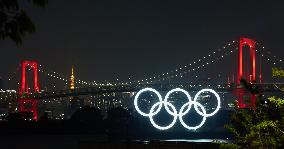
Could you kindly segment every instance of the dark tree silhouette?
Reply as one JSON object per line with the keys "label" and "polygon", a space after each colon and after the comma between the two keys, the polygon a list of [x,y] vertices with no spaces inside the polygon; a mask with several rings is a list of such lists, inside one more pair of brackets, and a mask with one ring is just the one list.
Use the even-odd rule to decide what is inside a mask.
{"label": "dark tree silhouette", "polygon": [[7,117],[8,122],[20,122],[27,121],[33,118],[33,113],[31,112],[20,112],[18,113],[10,113]]}
{"label": "dark tree silhouette", "polygon": [[130,132],[134,130],[135,126],[138,126],[138,119],[129,111],[121,107],[117,107],[117,108],[110,109],[108,112],[106,121],[107,125],[107,130],[109,133],[110,137],[123,138],[129,137],[130,133]]}
{"label": "dark tree silhouette", "polygon": [[41,117],[40,116],[39,122],[45,122],[49,121],[48,114],[46,111]]}
{"label": "dark tree silhouette", "polygon": [[86,106],[79,109],[74,113],[70,119],[71,123],[76,124],[74,125],[78,125],[82,128],[78,128],[81,129],[91,130],[100,131],[104,131],[101,129],[104,129],[103,124],[103,118],[102,114],[100,110],[93,107]]}
{"label": "dark tree silhouette", "polygon": [[261,86],[255,84],[254,82],[252,83],[247,82],[245,79],[241,79],[240,82],[240,84],[242,87],[243,88],[252,94],[257,95],[257,96],[262,95],[263,91],[263,88],[262,90]]}
{"label": "dark tree silhouette", "polygon": [[[15,42],[17,44],[21,44],[23,38],[26,34],[27,33],[31,33],[35,31],[35,26],[28,15],[26,13],[24,9],[20,4],[20,0],[0,0],[0,36],[2,39],[9,38]],[[21,0],[22,2],[26,1],[40,7],[45,7],[46,3],[47,4],[48,0]]]}

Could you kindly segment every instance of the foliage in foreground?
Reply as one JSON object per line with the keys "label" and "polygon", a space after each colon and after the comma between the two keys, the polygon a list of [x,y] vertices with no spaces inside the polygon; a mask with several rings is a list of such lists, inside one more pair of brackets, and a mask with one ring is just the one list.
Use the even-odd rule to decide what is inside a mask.
{"label": "foliage in foreground", "polygon": [[276,68],[272,68],[272,77],[274,77],[283,78],[284,76],[284,70],[282,69],[277,68],[275,67]]}
{"label": "foliage in foreground", "polygon": [[0,38],[5,39],[5,38],[9,38],[17,44],[21,44],[22,40],[26,33],[31,33],[35,31],[35,26],[28,15],[24,9],[24,3],[30,2],[35,5],[41,7],[45,7],[45,4],[46,6],[48,0],[27,0],[29,1],[23,0],[0,0]]}
{"label": "foliage in foreground", "polygon": [[238,109],[237,107],[231,117],[231,123],[225,126],[229,131],[233,133],[235,137],[235,142],[228,144],[221,144],[220,148],[226,149],[228,148],[232,149],[241,148],[260,148],[258,149],[267,148],[284,148],[284,100],[280,98],[274,96],[264,100],[258,100],[255,108],[247,109]]}

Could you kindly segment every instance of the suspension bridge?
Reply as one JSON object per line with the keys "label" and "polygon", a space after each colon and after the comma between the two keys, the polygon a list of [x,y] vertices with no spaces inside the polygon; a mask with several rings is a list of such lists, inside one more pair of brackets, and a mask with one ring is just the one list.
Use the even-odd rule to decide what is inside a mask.
{"label": "suspension bridge", "polygon": [[[271,67],[281,67],[283,60],[271,54],[271,51],[265,49],[265,47],[252,39],[241,37],[240,39],[231,41],[220,48],[207,53],[208,54],[195,60],[188,64],[166,72],[136,80],[132,79],[123,82],[115,81],[98,82],[96,81],[85,81],[74,77],[73,70],[70,78],[66,75],[53,71],[35,61],[24,61],[18,66],[17,70],[21,73],[20,81],[16,81],[19,88],[17,92],[1,93],[1,99],[7,98],[7,96],[17,99],[19,110],[21,112],[33,112],[35,121],[38,119],[38,102],[41,100],[45,100],[57,98],[80,96],[81,95],[98,95],[122,92],[127,92],[134,93],[145,87],[151,87],[161,91],[166,91],[177,87],[192,91],[197,91],[203,88],[211,88],[219,92],[227,92],[231,93],[237,97],[239,107],[244,108],[254,106],[257,95],[249,93],[245,89],[241,87],[240,79],[246,79],[249,83],[262,89],[262,92],[280,92],[278,85],[279,86],[284,85],[282,82],[266,82],[266,77],[269,81],[269,76],[264,77],[262,71],[271,71]],[[40,77],[45,79],[45,77],[57,80],[58,84],[65,85],[66,88],[58,89],[52,88],[47,89],[46,87],[41,90],[41,82],[46,79],[39,80]],[[224,71],[225,75],[215,74],[210,69],[214,69],[214,67],[224,67]],[[248,94],[249,94],[251,102],[248,104],[244,103],[243,97]],[[200,73],[205,74],[206,70],[208,74],[203,81],[198,80],[200,77]],[[17,73],[13,73],[9,78],[9,80],[14,78],[14,80]],[[32,70],[32,77],[28,75],[27,70]],[[25,104],[30,104],[30,108],[26,108]],[[249,55],[244,54],[248,48]],[[31,86],[31,84],[28,80],[33,80]],[[217,82],[215,78],[219,79]],[[221,83],[215,83],[220,82],[221,77]],[[50,84],[48,81],[46,84]],[[66,87],[70,85],[71,87]]]}

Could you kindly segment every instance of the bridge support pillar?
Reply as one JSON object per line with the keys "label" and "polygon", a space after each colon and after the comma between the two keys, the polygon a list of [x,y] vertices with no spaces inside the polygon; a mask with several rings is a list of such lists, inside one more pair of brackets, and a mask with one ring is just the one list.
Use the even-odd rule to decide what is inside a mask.
{"label": "bridge support pillar", "polygon": [[19,106],[19,111],[22,112],[29,112],[33,113],[33,118],[34,120],[38,120],[38,110],[37,106],[38,104],[38,100],[36,99],[28,99],[22,98],[18,100]]}
{"label": "bridge support pillar", "polygon": [[[245,38],[241,37],[239,41],[239,52],[238,73],[237,82],[238,86],[240,84],[240,80],[244,78],[245,79],[250,82],[255,82],[256,80],[256,58],[255,45],[257,43],[253,40],[248,38]],[[248,74],[248,76],[244,76],[243,63],[243,48],[245,45],[249,46],[250,50],[250,56],[251,64],[250,69],[251,69],[250,73],[248,72],[244,73],[247,74]]]}
{"label": "bridge support pillar", "polygon": [[[239,108],[245,108],[253,106],[255,106],[256,102],[256,95],[252,94],[244,89],[241,85],[241,79],[246,79],[249,83],[253,84],[256,83],[256,53],[255,48],[256,42],[252,39],[241,37],[239,41],[239,49],[238,62],[237,85],[237,89],[234,91],[236,95],[238,98],[238,104]],[[248,46],[250,51],[250,70],[249,72],[245,72],[243,64],[243,48],[244,46]],[[250,102],[246,104],[245,101],[246,100],[250,100]]]}
{"label": "bridge support pillar", "polygon": [[238,99],[237,100],[238,108],[244,108],[255,107],[256,105],[256,95],[252,94],[244,89],[240,88],[236,89],[234,94],[236,95]]}
{"label": "bridge support pillar", "polygon": [[[19,92],[21,96],[24,96],[24,94],[29,94],[30,92],[30,88],[28,88],[28,83],[26,77],[27,79],[26,71],[27,67],[31,68],[33,71],[33,87],[34,93],[38,93],[40,91],[39,87],[38,78],[38,63],[34,61],[23,61],[21,64],[22,70],[21,83],[20,90]],[[19,111],[22,112],[29,112],[33,113],[33,119],[36,120],[38,119],[38,109],[37,111],[38,100],[36,99],[31,99],[21,98],[18,100],[19,106]],[[25,106],[29,104],[31,106],[28,108]]]}

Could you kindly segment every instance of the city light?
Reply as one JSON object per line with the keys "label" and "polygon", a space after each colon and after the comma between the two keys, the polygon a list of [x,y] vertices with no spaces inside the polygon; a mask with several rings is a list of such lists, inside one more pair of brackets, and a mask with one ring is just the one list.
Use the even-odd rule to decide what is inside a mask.
{"label": "city light", "polygon": [[[182,67],[176,67],[176,68],[166,72],[148,77],[143,78],[145,79],[137,80],[133,79],[134,77],[127,76],[125,83],[119,78],[115,78],[115,84],[111,81],[105,80],[104,82],[90,81],[86,81],[82,79],[74,79],[74,83],[76,83],[76,89],[87,88],[89,87],[100,90],[108,90],[112,86],[113,90],[118,89],[118,90],[124,88],[128,89],[132,89],[136,87],[140,87],[150,83],[153,85],[159,84],[161,82],[163,83],[169,80],[181,78],[186,78],[186,75],[191,75],[197,79],[202,79],[203,75],[194,73],[199,70],[209,67],[210,64],[220,61],[222,57],[224,58],[232,53],[236,53],[239,49],[232,46],[238,46],[238,44],[231,44],[234,43],[239,43],[236,41],[232,41],[224,48],[219,49],[209,53],[208,55],[201,57]],[[40,75],[56,80],[61,81],[65,86],[67,90],[69,85],[73,83],[69,82],[68,75],[64,75],[48,68],[42,64],[40,64],[40,69],[37,69]],[[255,49],[255,51],[260,57],[264,61],[271,65],[278,66],[283,65],[283,61],[281,57],[274,55],[273,56],[271,51],[267,50],[263,47],[257,47],[260,49]],[[56,94],[64,94],[65,97],[67,91],[61,93],[55,90],[60,89],[60,84],[53,82],[50,87],[51,90],[49,95]],[[16,97],[21,91],[15,93],[3,94],[0,99],[6,100],[7,98]],[[203,86],[202,84],[196,83],[192,83],[188,86],[195,88],[206,87],[211,87],[211,85]],[[22,88],[24,83],[18,82],[14,77],[10,76],[5,78],[11,82],[16,81],[19,86],[20,84]],[[32,91],[27,94],[32,95],[28,97],[34,97],[38,96],[31,90],[34,87],[28,86],[25,90]],[[33,64],[26,64],[28,70],[34,71],[37,65]],[[202,108],[196,103],[195,107],[198,113],[202,115],[203,111]],[[215,87],[219,89],[226,89],[226,86],[220,85],[216,86],[212,85],[213,89]],[[49,89],[45,89],[38,93],[41,95],[45,94]],[[261,70],[259,72],[260,84],[262,79]],[[22,64],[16,69],[24,71],[20,67],[25,66]],[[170,104],[166,104],[168,108],[172,108]],[[255,68],[256,64],[251,63]],[[249,47],[254,48],[254,45]],[[35,78],[30,80],[36,80]],[[218,106],[216,109],[220,108]],[[248,44],[248,42],[245,43]]]}

